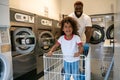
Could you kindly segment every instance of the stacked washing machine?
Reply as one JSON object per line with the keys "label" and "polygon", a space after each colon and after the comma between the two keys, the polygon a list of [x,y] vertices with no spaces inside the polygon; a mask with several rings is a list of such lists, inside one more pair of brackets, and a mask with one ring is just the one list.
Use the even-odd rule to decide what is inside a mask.
{"label": "stacked washing machine", "polygon": [[11,7],[10,12],[10,22],[11,26],[10,28],[11,46],[12,44],[11,48],[12,52],[13,70],[13,74],[14,80],[36,80],[36,58],[35,51],[36,41],[36,37],[34,33],[35,33],[35,16],[34,14],[19,10],[13,9]]}
{"label": "stacked washing machine", "polygon": [[47,18],[42,16],[36,15],[36,28],[37,42],[36,48],[37,58],[37,78],[39,78],[44,75],[43,70],[44,70],[43,66],[44,68],[43,61],[43,54],[48,52],[53,45],[54,43],[54,39],[55,41],[53,34],[53,29],[52,31],[53,27],[53,24],[52,19]]}
{"label": "stacked washing machine", "polygon": [[[113,16],[114,15],[110,14],[112,16],[109,16],[109,14],[102,14],[100,15],[91,15],[91,18],[93,26],[92,25],[93,29],[93,34],[91,38],[91,42],[90,40],[91,46],[90,44],[91,48],[91,71],[93,76],[91,77],[93,80],[100,79],[98,80],[103,80],[106,74],[107,68],[110,66],[107,66],[111,63],[110,62],[108,59],[108,55],[110,56],[114,56],[113,55],[113,52],[111,52],[112,54],[109,54],[108,51],[109,51],[108,49],[106,54],[105,52],[105,48],[104,46],[105,42],[108,38],[108,36],[111,40],[113,37],[113,30],[114,32],[113,28],[114,30],[113,25]],[[109,27],[110,25],[110,29]],[[112,25],[112,29],[111,27]],[[98,65],[95,65],[96,64]]]}

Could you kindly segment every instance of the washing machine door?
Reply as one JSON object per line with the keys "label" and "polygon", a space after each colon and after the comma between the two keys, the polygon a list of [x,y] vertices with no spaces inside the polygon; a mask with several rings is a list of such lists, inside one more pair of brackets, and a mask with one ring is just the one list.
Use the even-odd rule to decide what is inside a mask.
{"label": "washing machine door", "polygon": [[44,53],[49,51],[49,49],[53,46],[54,42],[54,38],[52,33],[49,31],[44,31],[40,33],[39,36],[39,46],[40,50]]}
{"label": "washing machine door", "polygon": [[91,44],[96,44],[100,43],[104,41],[105,34],[104,29],[105,28],[98,25],[94,25],[92,27],[93,29],[93,33],[91,38],[90,41]]}
{"label": "washing machine door", "polygon": [[15,30],[14,33],[14,39],[16,51],[20,53],[21,54],[27,54],[31,52],[31,50],[32,52],[35,47],[36,43],[36,39],[34,34],[32,30],[28,28],[19,28]]}
{"label": "washing machine door", "polygon": [[107,39],[114,39],[114,24],[113,24],[109,26],[106,32],[106,35]]}
{"label": "washing machine door", "polygon": [[10,65],[9,61],[5,56],[0,53],[0,80],[9,80],[10,76],[9,78],[10,72]]}

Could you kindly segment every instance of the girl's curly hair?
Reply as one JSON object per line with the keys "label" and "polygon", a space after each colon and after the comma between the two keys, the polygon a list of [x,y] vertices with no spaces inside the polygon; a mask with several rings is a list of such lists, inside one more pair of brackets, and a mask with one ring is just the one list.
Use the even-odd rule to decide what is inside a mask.
{"label": "girl's curly hair", "polygon": [[70,23],[72,26],[73,31],[72,34],[80,35],[78,33],[78,29],[77,22],[74,18],[70,17],[66,17],[60,22],[61,30],[61,35],[64,35],[65,34],[63,30],[64,24],[66,23]]}

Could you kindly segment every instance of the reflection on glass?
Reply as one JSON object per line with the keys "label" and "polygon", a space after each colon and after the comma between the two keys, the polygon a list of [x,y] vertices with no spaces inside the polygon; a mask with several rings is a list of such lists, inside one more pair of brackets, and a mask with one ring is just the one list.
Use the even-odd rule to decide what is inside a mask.
{"label": "reflection on glass", "polygon": [[96,30],[93,32],[93,36],[94,40],[99,40],[100,39],[102,35],[100,31],[101,30]]}

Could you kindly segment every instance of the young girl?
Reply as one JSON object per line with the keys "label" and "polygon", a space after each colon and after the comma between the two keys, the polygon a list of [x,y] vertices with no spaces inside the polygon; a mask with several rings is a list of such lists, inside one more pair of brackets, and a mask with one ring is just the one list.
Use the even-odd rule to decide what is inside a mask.
{"label": "young girl", "polygon": [[48,53],[47,55],[50,56],[52,56],[53,52],[54,51],[55,51],[58,46],[61,46],[62,54],[63,52],[64,66],[65,76],[65,80],[70,80],[70,75],[73,74],[73,75],[74,80],[80,80],[80,77],[78,75],[74,75],[75,74],[79,74],[79,61],[80,57],[79,57],[81,53],[82,55],[83,51],[82,43],[79,36],[77,32],[78,28],[77,30],[77,22],[71,17],[67,17],[65,18],[61,21],[61,35],[57,42],[55,44]]}

